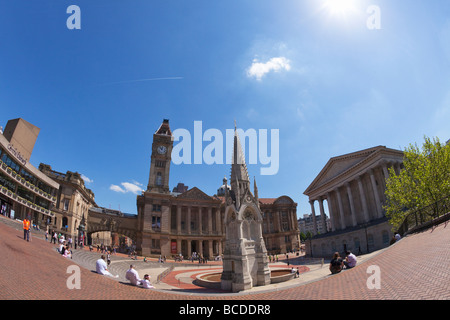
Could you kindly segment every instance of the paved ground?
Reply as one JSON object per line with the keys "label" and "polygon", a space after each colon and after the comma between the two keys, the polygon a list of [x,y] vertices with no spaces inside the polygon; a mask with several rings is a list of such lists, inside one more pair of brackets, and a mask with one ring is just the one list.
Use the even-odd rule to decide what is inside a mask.
{"label": "paved ground", "polygon": [[[57,253],[54,246],[33,233],[31,242],[24,241],[20,224],[0,216],[0,300],[184,300],[245,300],[250,301],[279,300],[430,300],[442,299],[450,300],[450,226],[442,224],[434,229],[407,237],[390,247],[360,258],[357,267],[335,275],[329,275],[326,265],[306,265],[300,278],[281,284],[262,287],[239,293],[226,293],[198,287],[192,284],[193,275],[205,272],[220,270],[221,266],[218,262],[201,268],[198,263],[179,265],[160,283],[156,284],[156,276],[166,269],[169,264],[163,265],[153,262],[134,261],[123,255],[114,256],[111,266],[112,272],[121,275],[117,280],[95,274],[93,261],[101,254],[96,252],[91,253],[86,250],[75,250],[73,260],[65,258]],[[130,263],[135,263],[140,274],[150,273],[156,288],[151,290],[134,287],[127,284],[123,276]],[[67,284],[71,277],[70,266],[80,266],[81,289],[69,289]],[[375,275],[371,269],[373,265],[378,270],[380,288],[371,288],[376,282],[372,281]],[[271,264],[271,268],[283,265],[279,264]]]}

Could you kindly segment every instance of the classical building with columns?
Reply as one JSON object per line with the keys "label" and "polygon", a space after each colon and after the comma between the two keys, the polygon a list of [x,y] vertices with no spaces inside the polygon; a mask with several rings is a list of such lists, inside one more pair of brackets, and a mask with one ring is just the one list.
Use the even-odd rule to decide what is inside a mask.
{"label": "classical building with columns", "polygon": [[[384,212],[386,179],[389,175],[388,168],[393,167],[397,175],[402,168],[403,152],[398,150],[387,148],[383,146],[375,147],[336,157],[332,157],[303,194],[308,196],[311,207],[314,227],[313,231],[314,235],[312,239],[306,242],[306,252],[316,257],[322,257],[329,258],[336,251],[341,252],[349,250],[355,253],[366,253],[388,246],[393,233]],[[326,219],[324,207],[326,202],[332,229],[322,234],[317,234],[316,202],[318,203],[321,221]]]}
{"label": "classical building with columns", "polygon": [[[190,257],[192,253],[196,252],[210,259],[223,254],[225,238],[225,228],[224,224],[226,204],[225,199],[226,190],[231,190],[231,185],[227,184],[225,178],[216,195],[211,196],[196,187],[187,190],[186,186],[180,184],[170,193],[169,182],[171,155],[173,144],[172,134],[168,120],[164,120],[153,136],[152,153],[150,159],[150,172],[147,190],[137,197],[138,223],[137,232],[136,249],[144,255],[161,255],[169,257],[180,253],[185,257]],[[300,244],[296,210],[297,204],[289,196],[281,196],[277,198],[258,198],[263,218],[262,224],[264,241],[268,244],[267,249],[269,253],[283,253],[287,251],[298,250]],[[256,182],[254,187],[257,195]]]}

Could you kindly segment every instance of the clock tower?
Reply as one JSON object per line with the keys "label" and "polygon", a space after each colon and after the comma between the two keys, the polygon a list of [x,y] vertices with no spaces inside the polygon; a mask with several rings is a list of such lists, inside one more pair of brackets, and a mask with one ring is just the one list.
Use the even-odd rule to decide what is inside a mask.
{"label": "clock tower", "polygon": [[173,145],[173,137],[170,128],[168,119],[164,119],[158,130],[157,130],[153,136],[150,172],[147,190],[148,192],[157,193],[170,193],[169,184],[169,179],[171,156]]}

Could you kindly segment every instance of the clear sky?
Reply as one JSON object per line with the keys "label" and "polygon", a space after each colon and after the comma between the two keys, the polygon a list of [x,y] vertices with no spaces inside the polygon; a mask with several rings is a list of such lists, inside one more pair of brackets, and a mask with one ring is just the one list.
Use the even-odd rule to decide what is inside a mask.
{"label": "clear sky", "polygon": [[[279,169],[276,175],[260,175],[260,164],[249,165],[249,175],[256,178],[260,197],[274,198],[286,194],[298,203],[297,216],[311,212],[308,199],[302,194],[331,157],[380,145],[402,150],[411,143],[422,143],[424,135],[447,141],[450,136],[450,1],[418,0],[227,0],[88,0],[0,0],[0,125],[5,126],[7,120],[21,117],[41,128],[30,162],[36,167],[42,162],[61,172],[76,171],[86,176],[86,186],[94,191],[97,205],[136,214],[136,192],[147,187],[153,134],[164,118],[169,119],[172,130],[183,128],[194,134],[194,121],[202,121],[203,129],[233,130],[235,119],[239,129],[256,129],[279,129]],[[171,164],[170,189],[180,182],[213,195],[226,175],[229,180],[230,165]],[[81,29],[69,29],[66,24],[72,13],[65,12],[70,5],[77,5],[81,11]]]}

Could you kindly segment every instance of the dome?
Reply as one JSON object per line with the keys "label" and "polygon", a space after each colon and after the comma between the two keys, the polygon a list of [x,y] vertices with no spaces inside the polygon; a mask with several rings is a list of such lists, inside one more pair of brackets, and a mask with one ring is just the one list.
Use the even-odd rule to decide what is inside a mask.
{"label": "dome", "polygon": [[220,186],[218,190],[217,191],[217,196],[223,196],[225,195],[225,191],[226,189],[231,190],[231,186],[229,185],[225,185],[225,184],[221,186]]}

